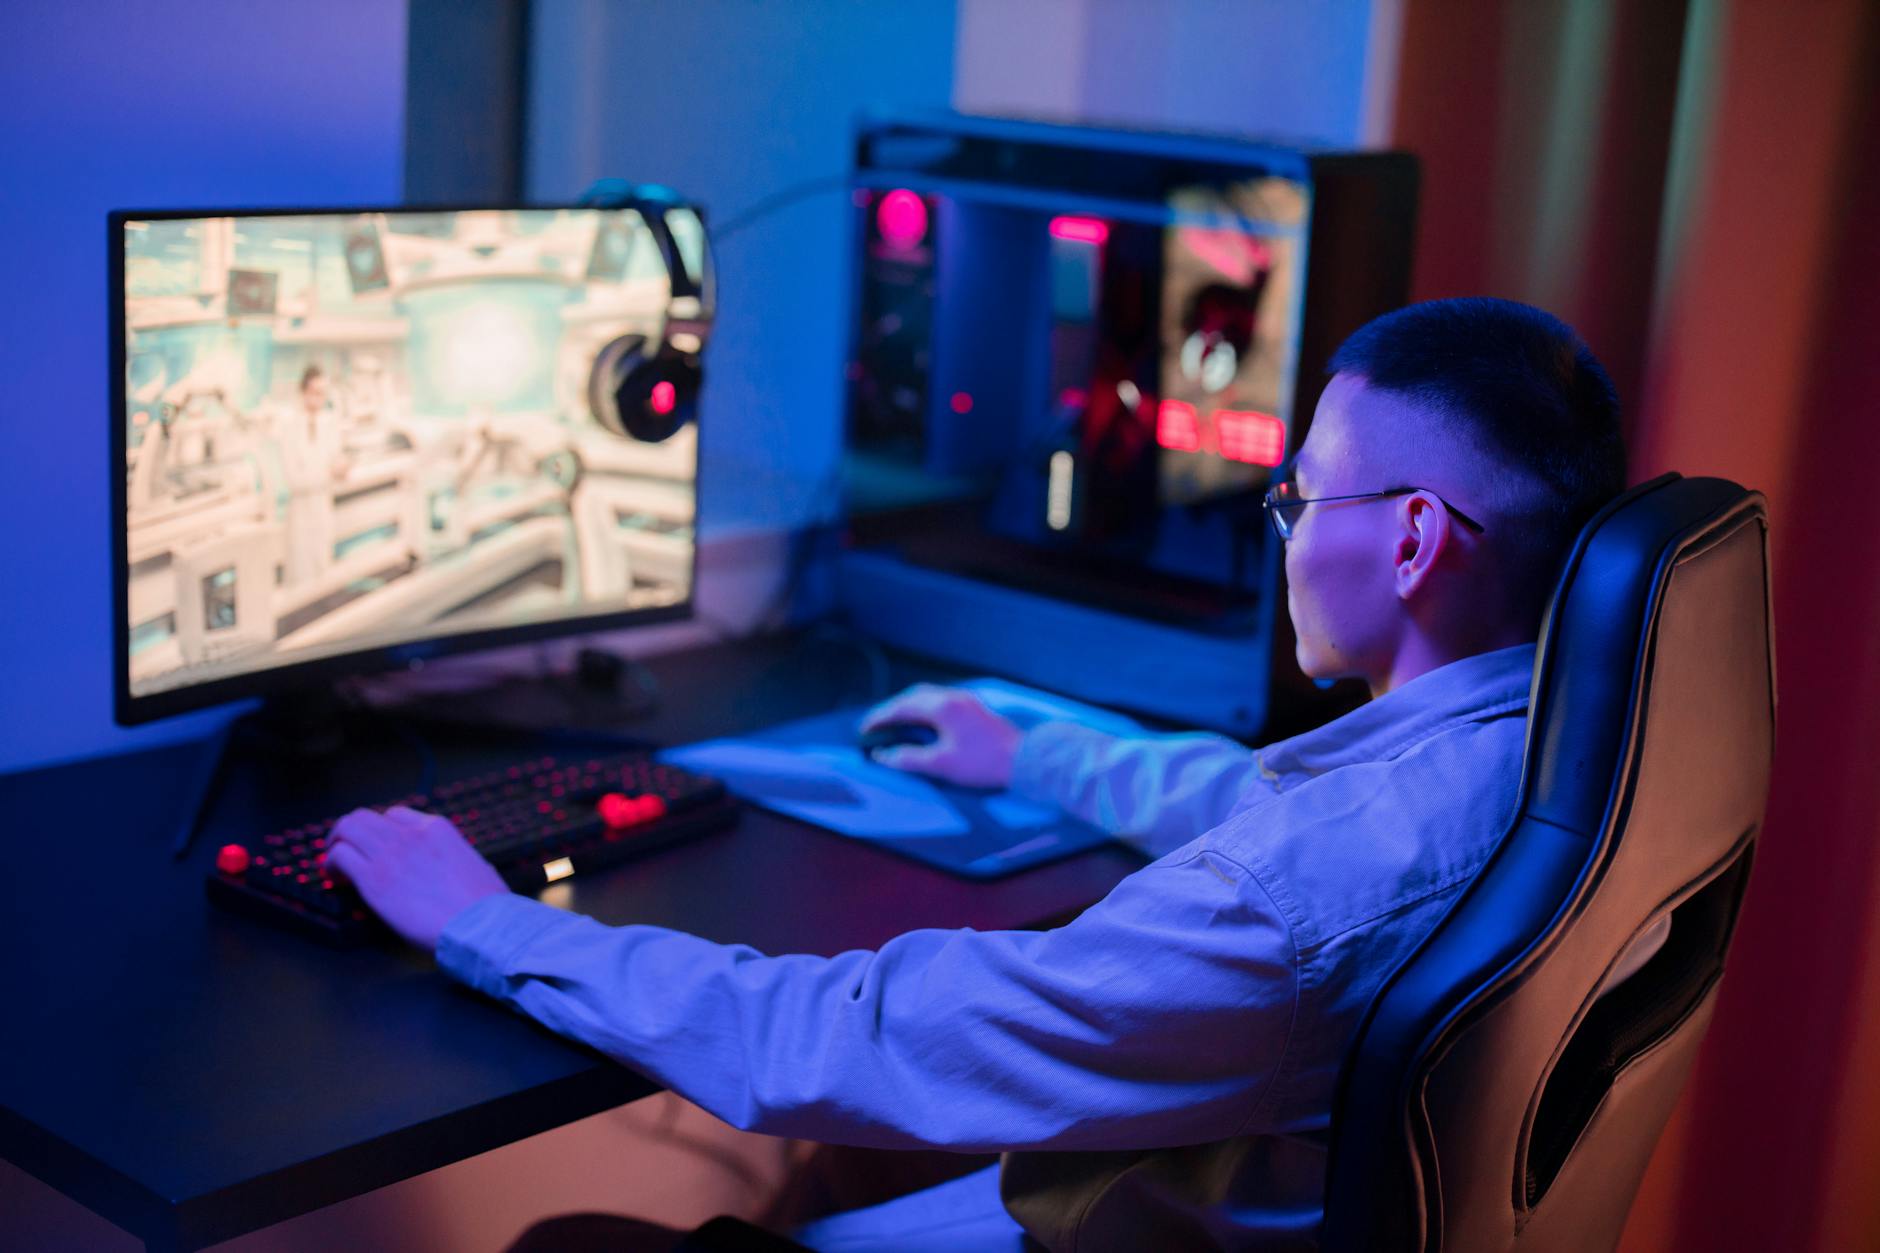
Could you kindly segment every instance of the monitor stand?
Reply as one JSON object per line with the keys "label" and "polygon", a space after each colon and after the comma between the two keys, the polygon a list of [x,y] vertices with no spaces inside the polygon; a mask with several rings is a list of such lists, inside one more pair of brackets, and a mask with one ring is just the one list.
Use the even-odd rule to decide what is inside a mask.
{"label": "monitor stand", "polygon": [[641,663],[605,650],[584,647],[577,653],[573,672],[506,678],[469,692],[415,696],[401,701],[395,708],[396,716],[415,724],[461,728],[471,726],[504,732],[545,734],[580,733],[591,737],[614,737],[624,725],[652,714],[658,707],[658,684],[650,672]]}
{"label": "monitor stand", "polygon": [[265,699],[259,707],[224,724],[207,741],[185,795],[181,822],[172,844],[172,857],[179,860],[185,857],[219,791],[231,758],[240,750],[253,749],[309,760],[328,759],[338,754],[346,743],[342,721],[347,706],[333,689],[324,687]]}
{"label": "monitor stand", "polygon": [[424,730],[459,738],[463,733],[540,743],[570,740],[590,745],[644,748],[646,743],[619,730],[625,724],[651,713],[657,705],[656,685],[644,666],[609,653],[583,648],[574,674],[506,680],[474,692],[419,698],[387,709],[357,702],[328,686],[268,698],[256,709],[227,723],[208,739],[185,794],[181,820],[172,844],[173,858],[184,858],[217,798],[232,759],[245,755],[303,764],[302,775],[327,771],[353,746],[363,718],[374,730],[389,730],[416,749],[429,776],[434,765]]}

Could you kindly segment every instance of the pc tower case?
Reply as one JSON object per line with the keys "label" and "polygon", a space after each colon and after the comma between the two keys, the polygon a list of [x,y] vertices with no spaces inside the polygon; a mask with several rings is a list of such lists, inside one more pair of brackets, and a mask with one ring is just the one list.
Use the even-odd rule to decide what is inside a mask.
{"label": "pc tower case", "polygon": [[854,623],[885,641],[1090,700],[1244,737],[1274,738],[1330,718],[1365,697],[1344,683],[1327,691],[1303,678],[1294,662],[1280,545],[1263,523],[1260,496],[1305,436],[1332,351],[1350,331],[1407,299],[1418,171],[1408,154],[1336,152],[1224,137],[1101,129],[945,114],[864,121],[855,146],[853,309],[844,472],[847,533],[837,578],[841,603]]}

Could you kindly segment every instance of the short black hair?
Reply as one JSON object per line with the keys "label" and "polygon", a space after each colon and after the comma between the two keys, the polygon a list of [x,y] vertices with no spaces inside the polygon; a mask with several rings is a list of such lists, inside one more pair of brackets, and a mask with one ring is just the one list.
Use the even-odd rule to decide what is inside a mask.
{"label": "short black hair", "polygon": [[1409,398],[1436,411],[1495,460],[1544,485],[1548,495],[1499,537],[1517,586],[1510,589],[1515,610],[1531,614],[1536,628],[1574,541],[1592,515],[1625,488],[1627,469],[1619,402],[1610,377],[1580,337],[1564,322],[1539,308],[1504,299],[1473,296],[1416,303],[1378,317],[1352,334],[1331,357],[1327,373],[1360,376],[1369,387]]}
{"label": "short black hair", "polygon": [[308,363],[302,373],[298,389],[304,391],[310,382],[325,377],[326,373],[322,366],[317,363]]}

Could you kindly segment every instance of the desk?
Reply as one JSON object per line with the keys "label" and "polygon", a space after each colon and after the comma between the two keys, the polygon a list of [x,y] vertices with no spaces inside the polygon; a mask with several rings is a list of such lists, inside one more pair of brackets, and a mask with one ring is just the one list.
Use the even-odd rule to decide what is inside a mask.
{"label": "desk", "polygon": [[[0,1155],[158,1249],[198,1249],[654,1093],[654,1083],[461,988],[418,953],[389,947],[337,952],[206,905],[201,882],[220,843],[413,790],[419,761],[408,743],[361,744],[340,768],[258,767],[234,772],[188,860],[172,862],[167,847],[196,745],[183,745],[0,777],[0,952],[6,953],[7,1004],[0,1016]],[[1143,860],[1118,845],[988,884],[973,884],[808,826],[748,809],[737,827],[590,878],[565,883],[568,907],[610,922],[653,922],[774,952],[831,954],[923,927],[1011,928],[1062,920],[1098,899]],[[660,744],[728,734],[863,698],[829,676],[855,660],[770,639],[675,654],[649,662],[664,695],[659,712],[624,729]],[[528,749],[442,739],[433,742],[443,779],[526,754]],[[897,662],[896,684],[935,674]]]}

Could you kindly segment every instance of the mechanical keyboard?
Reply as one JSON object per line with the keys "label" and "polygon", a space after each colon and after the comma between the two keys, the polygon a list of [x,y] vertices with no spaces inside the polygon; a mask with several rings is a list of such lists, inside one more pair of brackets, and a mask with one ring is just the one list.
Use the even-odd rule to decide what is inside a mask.
{"label": "mechanical keyboard", "polygon": [[[438,787],[436,791],[386,802],[447,816],[514,890],[526,892],[732,824],[739,807],[720,782],[655,760],[643,752],[568,760],[546,756]],[[249,845],[229,844],[220,849],[206,887],[213,902],[337,945],[355,945],[385,931],[352,886],[325,873],[322,859],[335,817],[268,834]]]}

